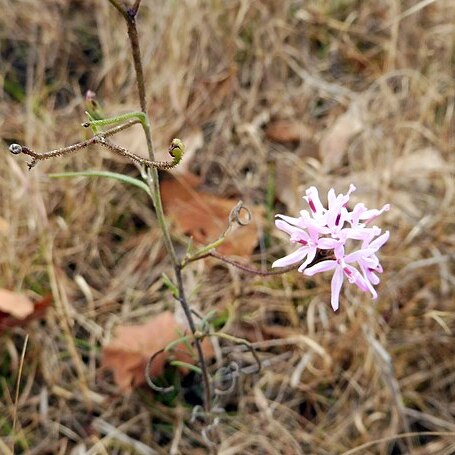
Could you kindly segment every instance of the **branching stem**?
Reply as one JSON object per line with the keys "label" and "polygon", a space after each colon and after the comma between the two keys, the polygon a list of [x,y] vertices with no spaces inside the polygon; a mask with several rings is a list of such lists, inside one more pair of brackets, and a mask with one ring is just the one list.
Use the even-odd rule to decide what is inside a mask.
{"label": "branching stem", "polygon": [[[46,152],[40,153],[34,151],[28,147],[17,144],[11,144],[10,151],[14,154],[24,154],[32,157],[32,159],[28,164],[29,169],[35,166],[38,161],[66,155],[72,153],[82,150],[94,144],[102,145],[112,152],[123,156],[143,166],[152,167],[159,169],[170,169],[176,166],[180,162],[184,147],[182,143],[179,139],[174,139],[168,151],[174,159],[171,161],[154,161],[143,158],[135,154],[130,152],[125,148],[112,142],[107,138],[132,126],[137,123],[142,122],[138,119],[134,119],[126,123],[97,134],[89,139],[69,146],[60,148]],[[89,126],[90,122],[83,125]]]}
{"label": "branching stem", "polygon": [[[165,245],[171,259],[173,265],[179,293],[178,299],[183,309],[193,336],[196,332],[196,328],[190,307],[186,298],[183,283],[182,268],[176,253],[165,218],[162,203],[160,192],[158,172],[154,166],[148,169],[148,183],[152,194],[152,198],[158,222],[162,231]],[[122,14],[126,22],[136,76],[139,99],[141,110],[145,115],[147,111],[146,94],[143,69],[138,34],[136,24],[136,17],[138,9],[140,5],[140,0],[136,0],[133,9],[122,8],[117,0],[109,0],[112,5]],[[211,388],[207,366],[202,349],[201,342],[197,337],[193,337],[201,369],[204,388],[204,407],[206,412],[210,412],[211,406]],[[146,139],[150,160],[154,162],[154,150],[150,125],[147,116],[147,121],[143,123],[143,127]]]}

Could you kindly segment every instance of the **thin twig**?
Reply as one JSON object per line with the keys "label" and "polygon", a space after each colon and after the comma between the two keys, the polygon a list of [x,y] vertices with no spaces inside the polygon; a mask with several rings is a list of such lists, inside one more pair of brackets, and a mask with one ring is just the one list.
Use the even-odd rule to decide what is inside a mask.
{"label": "thin twig", "polygon": [[211,256],[220,260],[228,264],[232,265],[241,270],[250,273],[263,276],[279,275],[297,269],[299,264],[286,267],[280,268],[280,270],[270,271],[264,271],[259,269],[253,268],[249,266],[236,261],[228,257],[221,255],[215,251],[211,251],[204,256],[200,256],[190,260],[188,262],[206,257]]}
{"label": "thin twig", "polygon": [[128,19],[128,14],[125,7],[124,7],[116,0],[108,0],[124,17],[127,21]]}
{"label": "thin twig", "polygon": [[[18,154],[22,153],[33,158],[28,164],[29,169],[35,166],[37,161],[43,160],[65,155],[82,150],[94,144],[98,144],[103,146],[113,152],[123,156],[141,165],[157,168],[163,170],[167,170],[176,166],[181,159],[176,157],[171,161],[152,161],[141,157],[128,151],[127,149],[108,140],[107,137],[111,136],[141,122],[138,120],[132,120],[126,123],[97,134],[89,139],[75,144],[46,152],[39,153],[34,151],[28,147],[17,144],[11,144],[10,151],[14,154]],[[173,150],[175,149],[174,140],[169,149],[169,153],[173,156]]]}

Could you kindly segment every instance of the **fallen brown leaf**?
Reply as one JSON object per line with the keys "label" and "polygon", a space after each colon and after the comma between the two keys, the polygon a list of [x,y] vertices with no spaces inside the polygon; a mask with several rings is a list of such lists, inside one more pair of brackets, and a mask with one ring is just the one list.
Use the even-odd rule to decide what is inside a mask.
{"label": "fallen brown leaf", "polygon": [[[28,298],[20,294],[16,294],[9,291],[0,290],[0,334],[7,329],[19,326],[23,326],[32,320],[41,317],[52,301],[52,296],[48,295],[33,304]],[[14,311],[5,311],[3,310],[12,305],[12,301],[19,305]],[[17,303],[23,300],[23,303]],[[20,299],[16,299],[19,295]]]}
{"label": "fallen brown leaf", "polygon": [[31,300],[27,297],[25,295],[9,291],[4,289],[0,289],[0,311],[21,320],[25,318],[33,312],[34,306]]}
{"label": "fallen brown leaf", "polygon": [[362,131],[364,124],[363,117],[364,113],[359,103],[352,103],[348,111],[338,117],[334,124],[324,133],[320,143],[320,156],[324,165],[327,170],[331,170],[339,166],[348,148],[350,140],[357,134]]}
{"label": "fallen brown leaf", "polygon": [[300,173],[298,169],[290,163],[284,160],[277,160],[275,168],[275,188],[276,196],[281,202],[285,204],[288,210],[288,213],[295,213],[299,211],[302,205],[302,196],[298,191],[299,187],[302,183],[300,179]]}
{"label": "fallen brown leaf", "polygon": [[298,142],[302,140],[312,139],[313,133],[311,129],[300,122],[293,120],[277,120],[268,124],[265,130],[265,134],[267,138],[273,141],[281,143],[294,142]]}
{"label": "fallen brown leaf", "polygon": [[[207,244],[217,239],[227,228],[230,211],[237,205],[238,199],[225,199],[197,189],[200,180],[192,174],[186,174],[175,179],[164,181],[161,186],[161,191],[165,213],[174,223],[176,229],[182,234],[191,236],[196,243]],[[217,250],[221,254],[249,257],[258,243],[258,221],[262,215],[262,210],[257,207],[248,207],[253,215],[252,222],[248,225],[240,228],[231,233],[228,238]]]}
{"label": "fallen brown leaf", "polygon": [[416,176],[425,175],[434,172],[443,171],[447,165],[442,156],[440,151],[435,148],[429,147],[415,150],[411,153],[398,157],[393,163],[392,169],[396,178],[403,179],[412,178],[410,179],[415,180]]}
{"label": "fallen brown leaf", "polygon": [[[114,379],[120,390],[127,391],[145,383],[145,368],[148,360],[152,355],[183,335],[186,329],[178,323],[171,312],[164,312],[143,324],[124,326],[117,326],[114,340],[103,348],[102,359],[102,366],[109,369],[113,370]],[[173,354],[174,358],[187,363],[194,364],[195,360],[190,354],[187,347],[182,343],[177,346]],[[160,376],[163,372],[165,363],[167,359],[167,353],[162,353],[154,359],[150,373],[152,377]],[[210,341],[206,339],[202,344],[204,354],[207,360],[214,356]]]}

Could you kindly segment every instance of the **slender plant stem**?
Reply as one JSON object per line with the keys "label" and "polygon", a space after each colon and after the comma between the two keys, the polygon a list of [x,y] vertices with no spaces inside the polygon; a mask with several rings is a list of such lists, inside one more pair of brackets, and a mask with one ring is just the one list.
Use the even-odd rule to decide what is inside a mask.
{"label": "slender plant stem", "polygon": [[[202,373],[204,388],[204,406],[206,411],[209,412],[211,408],[211,393],[210,380],[207,367],[202,349],[201,341],[198,337],[194,336],[194,340],[196,349],[198,355]],[[186,299],[183,283],[182,270],[180,264],[175,264],[174,266],[179,292],[179,300],[183,309],[192,333],[193,335],[197,332],[192,313]]]}
{"label": "slender plant stem", "polygon": [[135,14],[136,15],[139,9],[141,2],[141,0],[136,0],[134,5],[132,9],[133,14]]}
{"label": "slender plant stem", "polygon": [[[160,192],[158,172],[156,168],[149,168],[148,173],[148,181],[152,195],[152,199],[155,209],[158,222],[162,231],[165,245],[170,256],[174,270],[179,292],[178,299],[183,309],[193,336],[196,332],[196,327],[184,290],[181,265],[176,253],[165,218],[162,203]],[[121,13],[126,20],[136,77],[140,106],[142,111],[146,114],[147,110],[146,95],[143,68],[136,22],[137,9],[140,5],[140,1],[136,1],[132,10],[122,9],[116,0],[109,0]],[[207,367],[202,349],[201,341],[194,336],[194,341],[202,373],[204,389],[204,407],[206,412],[209,412],[211,408],[211,390],[209,376]],[[150,160],[154,161],[154,150],[150,125],[148,119],[143,126]]]}
{"label": "slender plant stem", "polygon": [[116,0],[108,0],[122,15],[127,21],[128,19],[128,14],[125,8]]}
{"label": "slender plant stem", "polygon": [[[299,265],[290,265],[286,267],[282,267],[278,270],[274,270],[270,272],[265,270],[261,270],[254,268],[230,258],[222,255],[215,251],[211,251],[205,255],[205,257],[211,256],[229,264],[245,272],[252,273],[255,275],[267,276],[274,275],[280,275],[284,273],[289,272],[296,269]],[[203,258],[204,256],[197,256],[195,260]]]}
{"label": "slender plant stem", "polygon": [[[205,258],[209,257],[213,257],[218,259],[243,271],[254,274],[262,276],[266,276],[279,275],[297,269],[299,265],[297,264],[290,265],[285,267],[281,267],[277,270],[269,271],[264,271],[239,262],[229,257],[224,256],[213,250],[207,252],[203,254],[197,254],[193,256],[187,258],[182,262],[182,266],[186,266],[188,263],[196,261]],[[323,257],[317,258],[310,263],[307,267],[310,267],[325,259],[332,259],[332,256],[327,256]]]}
{"label": "slender plant stem", "polygon": [[[128,29],[128,34],[131,46],[134,66],[135,68],[137,82],[137,86],[139,94],[139,98],[141,110],[145,113],[147,112],[146,101],[146,94],[143,70],[141,54],[137,29],[135,16],[128,15],[127,25]],[[149,139],[151,142],[151,134]],[[153,152],[153,146],[152,149]]]}

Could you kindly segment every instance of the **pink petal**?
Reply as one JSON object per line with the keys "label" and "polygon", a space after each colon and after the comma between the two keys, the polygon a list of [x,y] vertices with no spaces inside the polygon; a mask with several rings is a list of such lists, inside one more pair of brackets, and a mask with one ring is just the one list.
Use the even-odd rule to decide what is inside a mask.
{"label": "pink petal", "polygon": [[337,261],[333,260],[326,260],[320,262],[309,268],[305,269],[303,273],[308,276],[312,276],[318,273],[327,271],[332,270],[337,267]]}
{"label": "pink petal", "polygon": [[[377,293],[373,286],[373,284],[377,284],[378,283],[374,283],[373,280],[367,278],[371,278],[371,275],[374,275],[370,273],[366,277],[364,274],[365,281],[368,287],[368,289],[372,295],[372,298],[375,299],[378,297]],[[379,283],[379,278],[378,281]]]}
{"label": "pink petal", "polygon": [[386,231],[385,233],[380,236],[370,243],[369,247],[375,249],[375,251],[379,250],[387,241],[389,239],[390,235],[389,231]]}
{"label": "pink petal", "polygon": [[335,257],[340,261],[344,260],[344,251],[345,253],[344,244],[346,242],[339,242],[334,249]]}
{"label": "pink petal", "polygon": [[376,285],[380,283],[380,280],[378,276],[374,273],[370,271],[369,271],[367,275],[368,280],[374,285]]}
{"label": "pink petal", "polygon": [[307,201],[313,214],[322,214],[325,210],[320,200],[317,188],[313,186],[306,190],[306,196],[304,197]]}
{"label": "pink petal", "polygon": [[308,253],[308,247],[304,246],[305,247],[301,247],[295,251],[284,257],[277,260],[272,264],[272,268],[277,267],[288,267],[286,266],[292,265],[303,260]]}
{"label": "pink petal", "polygon": [[343,281],[343,272],[341,268],[342,267],[337,267],[331,281],[331,305],[334,311],[337,311],[339,307],[339,296],[341,289],[341,288]]}
{"label": "pink petal", "polygon": [[340,240],[329,238],[323,237],[325,238],[320,238],[317,243],[318,248],[323,249],[333,249],[336,247],[340,244]]}
{"label": "pink petal", "polygon": [[366,224],[370,223],[372,220],[379,216],[384,212],[390,210],[390,204],[385,204],[382,208],[378,210],[379,209],[368,210],[361,214],[359,218],[359,219],[364,220]]}
{"label": "pink petal", "polygon": [[356,189],[355,185],[351,184],[350,185],[348,191],[346,194],[346,195],[340,193],[337,197],[338,201],[340,206],[345,207],[347,204],[350,198],[350,194],[356,190]]}
{"label": "pink petal", "polygon": [[351,183],[348,190],[347,195],[348,196],[357,189],[355,185]]}
{"label": "pink petal", "polygon": [[337,197],[334,189],[332,188],[331,188],[328,193],[328,206],[329,210],[335,206],[337,199]]}
{"label": "pink petal", "polygon": [[310,239],[307,233],[302,229],[289,224],[285,221],[279,219],[275,221],[276,227],[286,233],[290,236],[292,241],[297,242],[300,240],[304,240],[307,243]]}
{"label": "pink petal", "polygon": [[349,219],[349,214],[348,210],[344,207],[342,207],[341,210],[338,222],[337,221],[337,226],[341,228]]}
{"label": "pink petal", "polygon": [[311,219],[311,217],[310,213],[306,210],[301,210],[300,213],[301,218],[306,219]]}
{"label": "pink petal", "polygon": [[330,233],[330,230],[325,224],[322,220],[308,219],[306,220],[305,221],[305,225],[311,238],[315,241],[317,241],[319,235],[325,235]]}
{"label": "pink petal", "polygon": [[367,258],[375,253],[376,250],[372,248],[366,248],[354,252],[349,254],[344,257],[345,262],[350,263],[364,259],[362,258]]}
{"label": "pink petal", "polygon": [[367,210],[366,206],[362,203],[357,203],[354,207],[354,208],[351,214],[351,222],[353,225],[357,225],[362,214],[367,211]]}
{"label": "pink petal", "polygon": [[307,266],[309,264],[313,261],[316,255],[317,251],[317,249],[316,248],[313,248],[309,249],[307,258],[305,261],[298,269],[299,272],[302,272]]}
{"label": "pink petal", "polygon": [[380,233],[382,230],[376,227],[369,228],[362,226],[357,226],[353,228],[347,228],[343,229],[344,235],[348,238],[356,240],[361,240],[368,243],[372,238]]}
{"label": "pink petal", "polygon": [[358,261],[360,265],[361,265],[367,269],[377,271],[379,271],[378,268],[382,268],[380,266],[379,260],[375,254],[372,255],[368,257],[365,257]]}
{"label": "pink petal", "polygon": [[329,200],[329,208],[327,214],[327,225],[332,228],[341,227],[343,223],[346,215],[342,216],[342,211],[347,212],[344,206],[347,202],[349,200],[349,196],[344,196],[342,193],[336,196],[334,191],[335,190],[331,189],[328,196]]}
{"label": "pink petal", "polygon": [[295,232],[295,230],[299,229],[292,225],[291,225],[284,221],[280,219],[276,220],[275,221],[275,226],[282,231],[290,235]]}
{"label": "pink petal", "polygon": [[366,292],[370,291],[367,283],[365,279],[360,273],[358,270],[353,267],[349,265],[345,265],[343,269],[343,271],[350,283],[354,284],[362,290],[362,291]]}
{"label": "pink petal", "polygon": [[331,208],[327,213],[327,224],[330,228],[334,228],[334,227],[339,225],[340,216],[340,212],[338,207],[334,207],[336,208]]}
{"label": "pink petal", "polygon": [[[278,215],[277,213],[276,218],[283,220],[289,224],[294,226],[299,227],[300,223],[300,218],[297,218],[279,214]],[[278,221],[280,220],[276,220],[275,223]]]}

